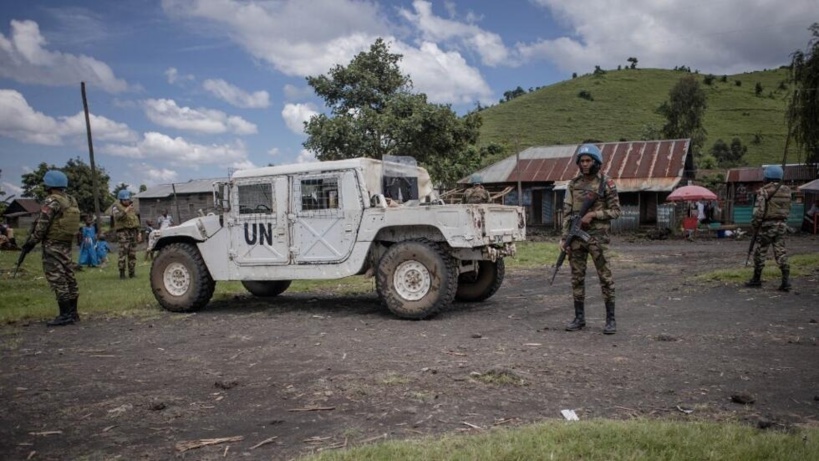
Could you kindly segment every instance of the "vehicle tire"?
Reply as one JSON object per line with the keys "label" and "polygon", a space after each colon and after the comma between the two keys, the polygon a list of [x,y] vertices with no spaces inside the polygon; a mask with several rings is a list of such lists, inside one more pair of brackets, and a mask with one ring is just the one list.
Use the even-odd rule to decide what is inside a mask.
{"label": "vehicle tire", "polygon": [[477,273],[473,272],[461,273],[458,280],[458,286],[455,297],[456,300],[466,302],[478,302],[486,300],[495,294],[500,287],[505,277],[505,264],[503,259],[499,259],[494,262],[486,260],[482,260],[478,262],[478,269]]}
{"label": "vehicle tire", "polygon": [[259,297],[275,297],[287,290],[293,281],[288,280],[283,280],[279,281],[243,281],[241,282],[245,289],[253,295]]}
{"label": "vehicle tire", "polygon": [[376,276],[376,286],[379,296],[396,316],[407,319],[424,319],[434,315],[451,304],[455,295],[458,271],[454,260],[436,243],[423,239],[397,243],[389,247],[379,261]]}
{"label": "vehicle tire", "polygon": [[151,287],[155,297],[161,306],[167,310],[175,312],[191,312],[201,309],[210,301],[215,288],[215,284],[200,253],[195,245],[188,243],[173,243],[161,249],[152,264],[150,276]]}

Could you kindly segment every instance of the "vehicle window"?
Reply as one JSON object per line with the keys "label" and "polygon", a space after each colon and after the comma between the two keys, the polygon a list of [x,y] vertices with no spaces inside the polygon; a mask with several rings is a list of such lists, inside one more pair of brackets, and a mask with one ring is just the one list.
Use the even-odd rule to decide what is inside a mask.
{"label": "vehicle window", "polygon": [[332,178],[308,179],[303,179],[300,181],[302,210],[318,210],[339,209],[338,180],[337,176]]}
{"label": "vehicle window", "polygon": [[238,185],[238,202],[240,214],[272,214],[274,211],[274,205],[272,189],[272,184],[268,183],[261,183],[259,184],[254,184]]}

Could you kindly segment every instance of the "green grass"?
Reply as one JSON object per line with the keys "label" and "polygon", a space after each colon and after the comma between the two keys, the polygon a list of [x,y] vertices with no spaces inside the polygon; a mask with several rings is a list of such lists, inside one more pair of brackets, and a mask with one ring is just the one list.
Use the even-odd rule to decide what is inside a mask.
{"label": "green grass", "polygon": [[[679,71],[656,69],[612,70],[601,76],[585,75],[541,88],[505,103],[482,110],[483,124],[480,137],[480,144],[498,143],[507,146],[506,156],[532,146],[575,144],[587,139],[610,142],[622,139],[639,140],[647,124],[660,129],[666,120],[655,111],[668,97],[669,90],[685,75],[694,75]],[[708,98],[704,124],[707,134],[703,150],[707,153],[718,138],[729,144],[734,137],[739,137],[748,150],[745,159],[748,165],[781,162],[786,134],[785,111],[790,94],[788,89],[780,89],[780,83],[787,81],[787,69],[775,69],[727,76],[727,81],[722,83],[720,74],[710,86],[703,83],[704,74],[696,75]],[[593,102],[576,96],[583,90],[592,92]],[[797,160],[796,148],[790,143],[789,163]],[[764,87],[761,96],[755,96],[756,82]],[[759,142],[753,143],[756,135]]]}
{"label": "green grass", "polygon": [[813,428],[788,431],[761,431],[751,427],[730,423],[694,422],[678,422],[647,420],[619,421],[592,420],[572,422],[557,421],[511,429],[494,429],[478,435],[447,435],[442,437],[382,442],[341,451],[326,451],[316,455],[305,457],[302,461],[383,460],[399,461],[408,460],[580,460],[741,460],[746,461],[819,459],[819,429]]}
{"label": "green grass", "polygon": [[[80,293],[79,310],[82,315],[94,315],[115,316],[126,315],[149,316],[158,314],[162,310],[151,292],[149,279],[150,263],[143,261],[144,252],[139,252],[135,279],[120,280],[116,262],[117,253],[110,254],[108,267],[102,268],[86,268],[76,273]],[[19,321],[38,321],[54,317],[58,311],[55,297],[43,275],[41,253],[39,248],[28,255],[15,279],[13,274],[19,252],[9,251],[0,251],[0,324]],[[354,276],[339,280],[315,281],[294,281],[287,292],[299,292],[352,294],[372,292],[374,288],[373,279],[362,276]],[[218,282],[212,301],[224,300],[247,292],[239,282]],[[79,257],[75,249],[74,261]]]}
{"label": "green grass", "polygon": [[[753,257],[751,257],[748,267],[733,269],[725,269],[712,271],[697,275],[696,279],[700,281],[704,281],[730,283],[741,283],[750,279],[753,274]],[[791,276],[805,276],[814,272],[819,265],[819,253],[810,254],[790,255],[789,260]],[[778,267],[773,259],[770,256],[766,261],[762,276],[763,280],[775,281],[779,282],[781,274]]]}

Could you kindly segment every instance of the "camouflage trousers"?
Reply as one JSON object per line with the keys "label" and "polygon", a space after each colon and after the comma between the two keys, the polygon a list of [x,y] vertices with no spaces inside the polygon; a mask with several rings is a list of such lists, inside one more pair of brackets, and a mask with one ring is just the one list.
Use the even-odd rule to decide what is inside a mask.
{"label": "camouflage trousers", "polygon": [[765,259],[768,252],[768,248],[772,246],[776,263],[781,270],[789,270],[789,264],[784,240],[784,236],[787,231],[787,224],[783,221],[770,221],[762,224],[757,235],[757,243],[754,253],[754,264],[756,268],[763,268],[765,264]]}
{"label": "camouflage trousers", "polygon": [[118,267],[119,271],[124,271],[127,265],[129,274],[135,272],[136,260],[137,234],[139,230],[135,228],[132,229],[122,229],[117,231],[116,233],[118,244]]}
{"label": "camouflage trousers", "polygon": [[573,240],[570,247],[569,262],[571,268],[573,300],[580,302],[585,302],[585,280],[588,256],[590,255],[597,271],[603,297],[605,302],[614,302],[615,298],[614,282],[608,260],[608,250],[609,236],[593,236],[588,243],[578,239]]}
{"label": "camouflage trousers", "polygon": [[72,256],[72,246],[71,242],[62,242],[47,240],[42,245],[43,251],[42,260],[45,277],[50,287],[55,293],[58,302],[69,301],[78,298],[78,287],[74,273],[74,264]]}

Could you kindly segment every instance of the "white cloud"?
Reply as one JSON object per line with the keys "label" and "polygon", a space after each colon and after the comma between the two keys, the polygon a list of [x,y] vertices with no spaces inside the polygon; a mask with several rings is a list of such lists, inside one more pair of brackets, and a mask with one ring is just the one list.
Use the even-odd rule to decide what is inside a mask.
{"label": "white cloud", "polygon": [[240,170],[257,168],[257,166],[251,161],[247,159],[244,160],[235,162],[230,165],[230,168],[234,170]]}
{"label": "white cloud", "polygon": [[[509,53],[500,35],[496,33],[485,31],[476,25],[438,17],[432,13],[432,4],[427,1],[415,0],[413,4],[415,14],[406,9],[399,9],[399,14],[416,27],[421,33],[423,41],[440,42],[455,40],[480,56],[483,63],[488,66],[495,66],[506,63],[509,58]],[[454,14],[454,6],[448,6],[449,14]]]}
{"label": "white cloud", "polygon": [[179,74],[178,70],[174,67],[170,67],[163,73],[166,77],[169,84],[174,84],[188,82],[196,80],[194,76],[190,74]]}
{"label": "white cloud", "polygon": [[295,163],[306,163],[318,161],[315,155],[316,154],[311,151],[304,149],[302,149],[298,155]]}
{"label": "white cloud", "polygon": [[118,93],[128,89],[127,81],[117,78],[107,64],[88,56],[70,54],[46,49],[47,42],[41,34],[37,23],[29,20],[23,21],[11,20],[10,39],[0,33],[0,77],[9,78],[22,83],[55,86],[74,85],[83,80],[90,86],[97,87],[111,93]]}
{"label": "white cloud", "polygon": [[6,182],[2,182],[0,185],[0,189],[7,193],[4,197],[6,199],[13,195],[20,197],[23,191],[22,187],[12,183]]}
{"label": "white cloud", "polygon": [[221,79],[208,79],[203,82],[203,88],[218,98],[234,106],[242,108],[267,108],[270,104],[268,91],[256,91],[252,93],[247,92]]}
{"label": "white cloud", "polygon": [[142,162],[136,170],[143,173],[144,176],[149,184],[163,184],[171,183],[177,180],[179,176],[177,172],[173,170],[165,168],[158,168],[151,164]]}
{"label": "white cloud", "polygon": [[396,46],[396,51],[404,56],[401,66],[404,73],[408,73],[411,69],[411,76],[415,88],[427,94],[429,102],[438,103],[468,104],[479,100],[486,103],[492,101],[492,91],[477,69],[468,65],[462,56],[456,52],[446,52],[442,50],[434,43],[424,42],[419,49]]}
{"label": "white cloud", "polygon": [[267,151],[267,154],[274,157],[280,155],[280,149],[276,147],[273,147]]}
{"label": "white cloud", "polygon": [[797,48],[803,48],[808,36],[807,28],[816,18],[816,0],[792,0],[785,8],[781,2],[772,0],[759,0],[749,4],[738,0],[715,2],[693,6],[688,1],[678,0],[659,2],[651,0],[612,1],[606,0],[577,0],[570,2],[559,0],[532,0],[545,8],[572,31],[572,35],[518,45],[518,51],[524,60],[545,59],[555,62],[564,71],[591,72],[596,64],[606,69],[628,64],[626,58],[638,57],[638,67],[667,68],[683,65],[709,73],[730,74],[775,67],[787,63],[790,54]]}
{"label": "white cloud", "polygon": [[158,132],[148,132],[143,134],[143,139],[133,145],[115,144],[103,145],[101,152],[120,157],[164,161],[172,165],[190,167],[203,164],[228,166],[234,163],[248,160],[246,148],[241,141],[237,141],[233,144],[214,144],[208,145],[192,143],[181,137],[174,138]]}
{"label": "white cloud", "polygon": [[287,127],[293,132],[297,134],[304,134],[304,122],[308,121],[313,116],[318,114],[318,113],[314,105],[310,103],[302,104],[295,104],[287,103],[282,110],[282,117]]}
{"label": "white cloud", "polygon": [[[28,103],[21,93],[14,90],[0,90],[0,135],[27,143],[56,146],[65,144],[69,142],[86,142],[86,127],[84,113],[80,112],[74,115],[55,118],[34,110]],[[138,135],[126,125],[113,121],[104,117],[91,114],[89,116],[92,131],[93,139],[103,141],[126,142],[135,140]]]}
{"label": "white cloud", "polygon": [[148,119],[160,126],[201,133],[214,134],[229,132],[241,135],[253,134],[257,133],[257,126],[238,116],[229,116],[223,112],[216,110],[200,108],[196,109],[178,106],[174,100],[168,99],[149,99],[143,101],[143,109]]}

